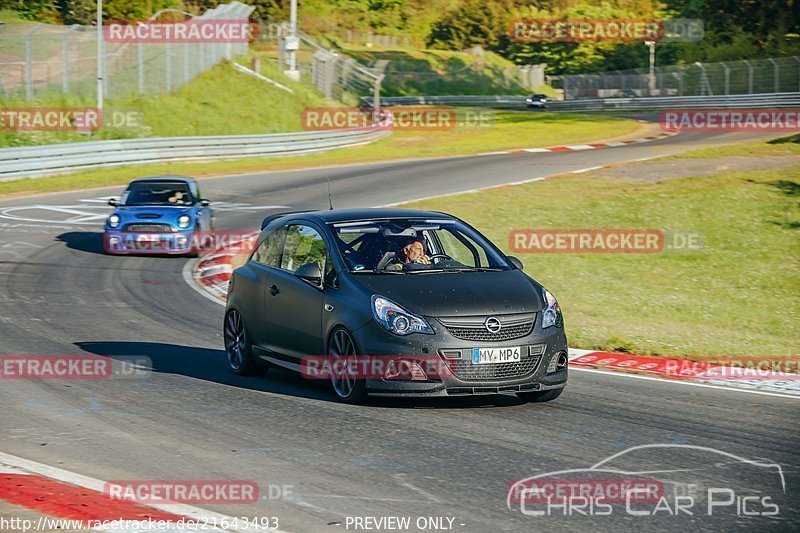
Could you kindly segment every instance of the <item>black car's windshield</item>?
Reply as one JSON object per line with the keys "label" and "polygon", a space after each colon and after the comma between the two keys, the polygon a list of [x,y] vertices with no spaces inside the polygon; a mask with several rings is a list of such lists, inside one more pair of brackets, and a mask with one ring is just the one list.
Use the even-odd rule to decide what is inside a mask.
{"label": "black car's windshield", "polygon": [[125,192],[122,198],[122,204],[128,206],[155,205],[170,205],[179,206],[194,205],[194,200],[189,187],[187,183],[181,182],[136,182],[131,184]]}
{"label": "black car's windshield", "polygon": [[462,272],[496,270],[508,270],[512,268],[488,241],[475,230],[455,219],[391,219],[385,220],[336,223],[333,227],[339,249],[350,271],[354,273],[410,273],[417,274],[439,272]]}

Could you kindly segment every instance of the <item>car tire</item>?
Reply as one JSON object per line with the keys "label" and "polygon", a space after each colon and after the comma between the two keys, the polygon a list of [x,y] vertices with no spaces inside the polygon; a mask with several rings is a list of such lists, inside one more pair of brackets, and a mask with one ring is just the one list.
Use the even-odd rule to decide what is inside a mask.
{"label": "car tire", "polygon": [[201,234],[200,227],[198,224],[192,234],[192,245],[188,251],[184,255],[184,257],[189,258],[196,258],[200,256],[200,247],[196,246],[195,243],[198,234]]}
{"label": "car tire", "polygon": [[252,345],[248,336],[242,316],[235,308],[226,314],[223,330],[224,345],[229,367],[234,374],[244,376],[260,375],[266,372],[266,368],[257,364],[253,358],[252,349]]}
{"label": "car tire", "polygon": [[[337,328],[330,335],[327,352],[329,366],[331,374],[330,381],[331,388],[339,400],[345,403],[356,404],[364,402],[367,396],[366,381],[346,372],[349,367],[347,363],[349,358],[357,356],[359,352],[352,334],[346,328]],[[343,368],[343,372],[336,371]]]}
{"label": "car tire", "polygon": [[539,403],[548,402],[554,400],[560,396],[564,389],[564,387],[541,391],[537,391],[517,393],[517,396],[526,403]]}

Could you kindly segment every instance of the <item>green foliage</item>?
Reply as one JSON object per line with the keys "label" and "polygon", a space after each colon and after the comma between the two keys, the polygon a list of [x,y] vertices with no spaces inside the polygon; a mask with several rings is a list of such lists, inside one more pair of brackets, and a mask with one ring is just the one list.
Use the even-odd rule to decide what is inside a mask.
{"label": "green foliage", "polygon": [[96,19],[97,4],[95,0],[59,0],[59,10],[63,19],[64,24],[80,24],[84,25],[89,24]]}
{"label": "green foliage", "polygon": [[[800,55],[800,0],[428,0],[299,0],[301,26],[309,32],[323,34],[332,30],[349,29],[409,37],[412,42],[447,50],[463,50],[477,45],[497,53],[519,64],[547,63],[549,74],[577,73],[647,67],[648,51],[643,43],[523,43],[512,40],[508,32],[510,21],[519,18],[646,18],[651,19],[686,18],[703,20],[705,37],[697,43],[661,43],[657,48],[657,63],[661,65],[796,55]],[[52,23],[90,23],[94,18],[95,0],[0,0],[0,9],[13,9],[22,19]],[[197,14],[230,0],[104,0],[104,16],[109,19],[142,20],[169,6]],[[245,0],[255,8],[253,20],[276,20],[288,18],[290,0]]]}
{"label": "green foliage", "polygon": [[428,45],[438,48],[461,50],[478,45],[492,49],[498,48],[506,27],[504,23],[510,2],[502,2],[478,0],[464,0],[457,8],[445,14],[433,27],[428,39]]}

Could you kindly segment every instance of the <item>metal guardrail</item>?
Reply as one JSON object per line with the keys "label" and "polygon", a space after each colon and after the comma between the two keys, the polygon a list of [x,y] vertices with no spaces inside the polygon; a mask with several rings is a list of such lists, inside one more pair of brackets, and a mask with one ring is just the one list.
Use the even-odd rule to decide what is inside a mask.
{"label": "metal guardrail", "polygon": [[[692,108],[775,108],[800,107],[800,92],[762,94],[717,96],[657,97],[588,99],[563,101],[548,101],[547,109],[553,111],[638,111]],[[495,106],[499,105],[518,106],[526,105],[525,96],[482,96],[465,95],[457,96],[381,97],[382,106],[403,105],[484,105]],[[371,105],[371,99],[364,99],[364,105]]]}
{"label": "metal guardrail", "polygon": [[154,163],[285,156],[323,151],[334,148],[352,146],[376,140],[390,133],[386,127],[378,126],[346,130],[257,135],[240,135],[189,137],[147,138],[124,140],[111,140],[0,149],[0,181],[8,181],[25,177],[50,175],[78,170],[129,165],[137,165]]}
{"label": "metal guardrail", "polygon": [[[445,96],[427,96],[381,97],[381,105],[385,107],[397,105],[497,105],[525,105],[525,96],[505,95],[491,96],[493,95],[449,95]],[[366,107],[372,107],[372,98],[362,98],[362,104]]]}
{"label": "metal guardrail", "polygon": [[694,108],[775,108],[800,107],[800,92],[792,93],[779,93],[744,95],[712,96],[654,97],[589,99],[548,102],[548,108],[558,111],[637,111]]}

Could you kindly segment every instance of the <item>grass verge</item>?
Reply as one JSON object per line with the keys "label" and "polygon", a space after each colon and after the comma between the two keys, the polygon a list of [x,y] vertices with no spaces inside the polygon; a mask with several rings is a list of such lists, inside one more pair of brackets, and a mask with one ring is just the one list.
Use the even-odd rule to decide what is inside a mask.
{"label": "grass verge", "polygon": [[[506,250],[511,229],[645,228],[699,233],[704,241],[702,249],[684,252],[672,251],[652,254],[518,254],[529,273],[557,295],[564,311],[571,347],[667,356],[776,358],[797,356],[800,280],[800,159],[797,166],[777,170],[729,171],[700,178],[679,178],[650,183],[594,173],[558,177],[546,181],[411,203],[407,207],[441,210],[465,218]],[[797,154],[796,141],[764,143],[698,151],[684,157],[717,157],[728,154],[757,156],[778,149]],[[658,164],[658,160],[639,165]]]}
{"label": "grass verge", "polygon": [[[139,111],[137,123],[114,127],[104,127],[90,134],[66,131],[51,131],[31,132],[0,130],[0,147],[154,136],[186,136],[272,133],[302,130],[301,113],[305,107],[332,106],[317,90],[303,83],[294,82],[281,77],[280,82],[292,89],[293,95],[268,83],[234,69],[230,63],[223,62],[200,75],[174,92],[148,96],[136,96],[106,101],[106,115],[110,116],[115,111]],[[92,107],[96,104],[92,98],[46,94],[34,101],[3,99],[0,103],[3,107]]]}
{"label": "grass verge", "polygon": [[263,159],[247,159],[201,163],[178,163],[91,170],[68,175],[0,182],[0,195],[59,191],[122,184],[137,177],[170,173],[191,175],[197,177],[252,172],[284,170],[317,166],[386,161],[398,159],[465,155],[497,150],[580,143],[628,134],[640,127],[636,121],[616,118],[532,112],[526,113],[485,110],[493,120],[483,123],[489,126],[459,127],[449,131],[409,131],[393,133],[390,137],[369,145],[301,156]]}

